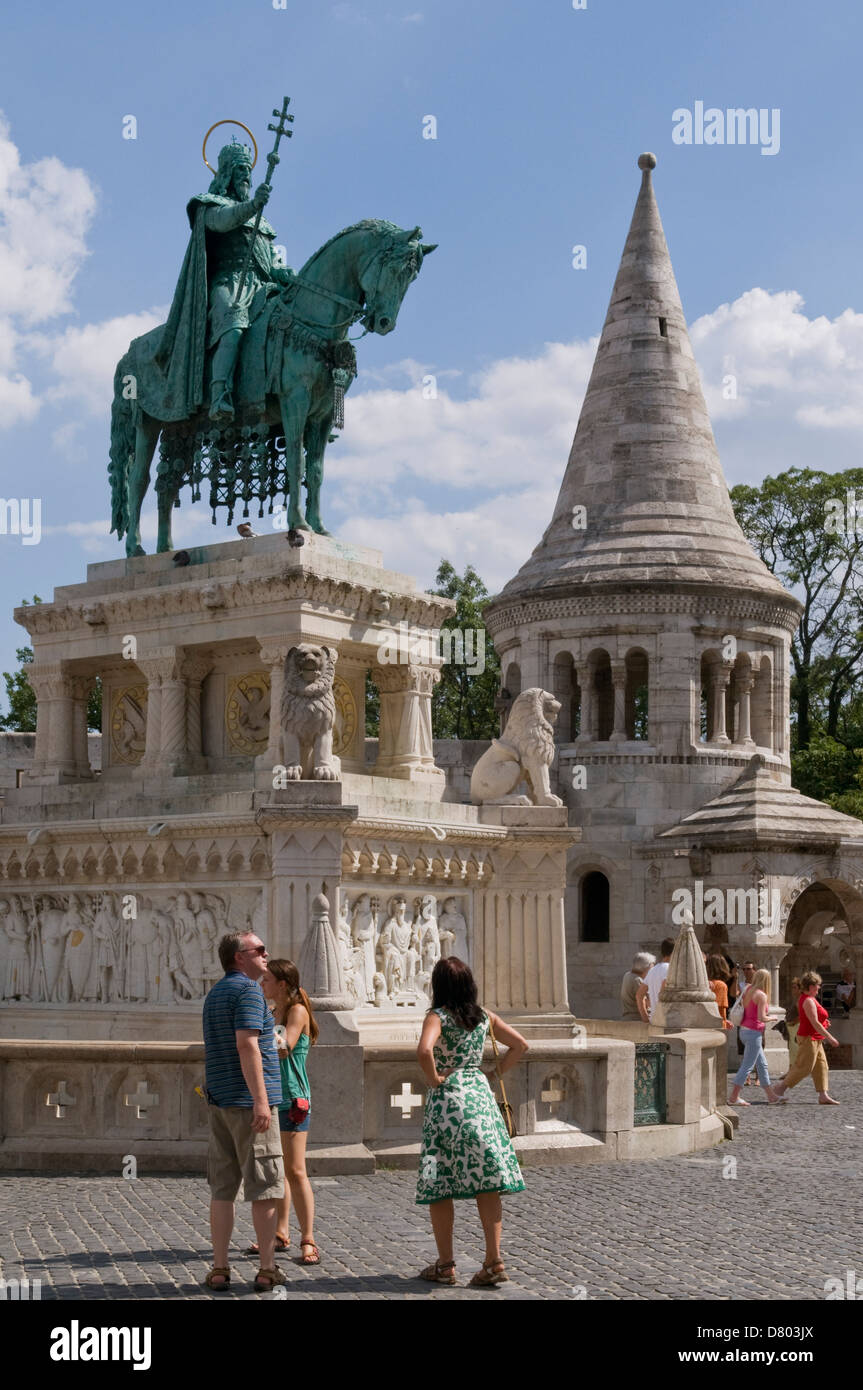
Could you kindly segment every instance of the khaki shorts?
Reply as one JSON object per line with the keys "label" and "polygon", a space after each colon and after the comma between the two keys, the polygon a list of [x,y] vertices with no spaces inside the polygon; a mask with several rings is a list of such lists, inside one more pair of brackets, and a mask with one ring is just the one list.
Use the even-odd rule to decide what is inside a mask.
{"label": "khaki shorts", "polygon": [[242,1181],[246,1201],[277,1200],[285,1195],[283,1160],[278,1107],[271,1107],[269,1128],[263,1132],[252,1132],[252,1107],[226,1107],[208,1106],[210,1134],[208,1154],[208,1180],[213,1200],[235,1201]]}

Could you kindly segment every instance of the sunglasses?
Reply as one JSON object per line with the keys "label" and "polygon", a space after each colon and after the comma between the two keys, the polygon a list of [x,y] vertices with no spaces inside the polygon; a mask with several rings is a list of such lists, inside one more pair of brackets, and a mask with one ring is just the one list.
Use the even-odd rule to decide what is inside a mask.
{"label": "sunglasses", "polygon": [[241,953],[251,953],[260,956],[265,956],[267,953],[267,949],[264,945],[252,948],[242,948]]}

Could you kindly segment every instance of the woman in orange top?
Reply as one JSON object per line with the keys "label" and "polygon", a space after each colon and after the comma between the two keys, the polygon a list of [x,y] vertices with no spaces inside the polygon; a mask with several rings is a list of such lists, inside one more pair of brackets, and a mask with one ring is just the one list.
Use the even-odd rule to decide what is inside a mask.
{"label": "woman in orange top", "polygon": [[728,1021],[727,1016],[729,1000],[728,993],[728,983],[730,976],[724,959],[719,954],[713,954],[708,957],[706,964],[709,984],[714,993],[724,1029],[731,1029],[733,1025]]}
{"label": "woman in orange top", "polygon": [[828,1031],[829,1013],[816,999],[822,984],[822,978],[813,970],[804,974],[799,982],[795,980],[792,984],[799,985],[801,991],[798,1002],[798,1009],[800,1022],[797,1035],[797,1053],[795,1061],[784,1078],[776,1084],[776,1094],[781,1095],[811,1073],[820,1104],[835,1105],[841,1104],[828,1094],[828,1065],[823,1043],[827,1041],[833,1046],[839,1046],[838,1040]]}

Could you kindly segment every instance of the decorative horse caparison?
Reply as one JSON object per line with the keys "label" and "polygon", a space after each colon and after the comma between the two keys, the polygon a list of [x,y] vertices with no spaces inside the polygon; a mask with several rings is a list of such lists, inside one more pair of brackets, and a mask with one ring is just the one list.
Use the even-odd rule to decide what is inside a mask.
{"label": "decorative horse caparison", "polygon": [[[250,503],[257,503],[259,516],[281,495],[287,510],[286,527],[328,534],[320,518],[320,496],[325,450],[335,423],[340,428],[342,396],[356,375],[356,353],[347,334],[354,323],[383,336],[394,329],[405,293],[435,245],[422,245],[420,227],[408,231],[385,221],[369,218],[336,234],[307,261],[290,285],[270,289],[265,306],[244,334],[235,379],[235,419],[227,428],[213,425],[203,404],[192,418],[179,421],[159,417],[158,371],[153,364],[163,325],[134,340],[115,371],[109,473],[112,492],[112,530],[126,539],[126,555],[142,555],[139,519],[157,443],[158,553],[172,550],[171,513],[183,484],[191,484],[193,501],[200,500],[202,483],[210,482],[210,507],[227,506],[229,524],[240,501],[248,517]],[[308,493],[304,514],[299,487],[304,481]]]}

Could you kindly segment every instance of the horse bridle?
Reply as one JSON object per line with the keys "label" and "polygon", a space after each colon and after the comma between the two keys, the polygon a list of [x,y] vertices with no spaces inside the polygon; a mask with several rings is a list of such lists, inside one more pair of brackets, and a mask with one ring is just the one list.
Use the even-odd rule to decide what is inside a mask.
{"label": "horse bridle", "polygon": [[[335,330],[352,326],[369,318],[378,290],[385,260],[395,244],[391,239],[387,244],[372,253],[378,261],[378,272],[373,291],[367,297],[365,306],[339,295],[318,284],[308,281],[297,274],[291,282],[291,287],[296,286],[306,289],[350,310],[350,318],[331,324],[322,324],[297,317],[295,321],[315,333],[321,332],[322,336],[328,336]],[[363,333],[351,341],[359,341],[371,330],[366,326]]]}

